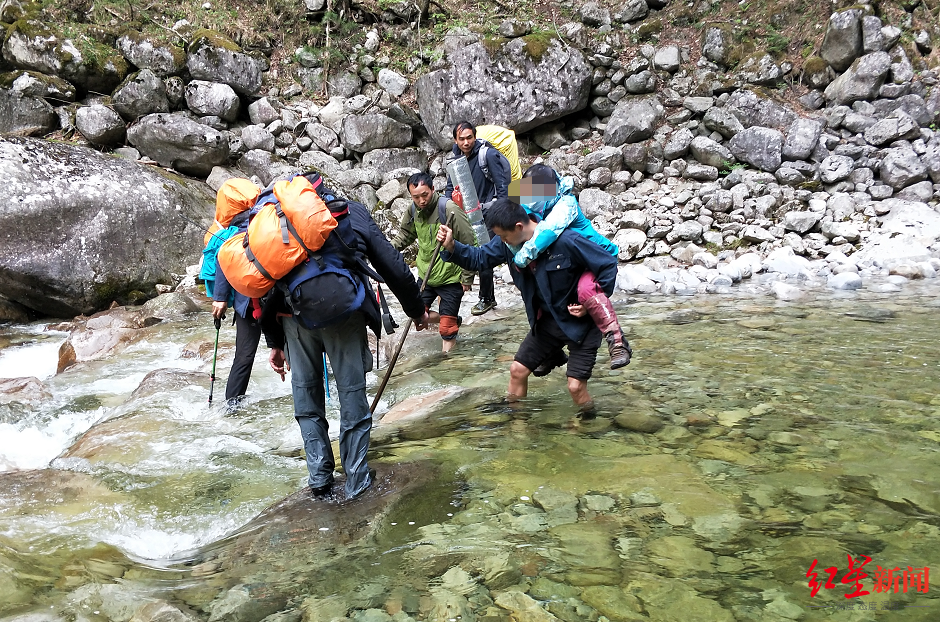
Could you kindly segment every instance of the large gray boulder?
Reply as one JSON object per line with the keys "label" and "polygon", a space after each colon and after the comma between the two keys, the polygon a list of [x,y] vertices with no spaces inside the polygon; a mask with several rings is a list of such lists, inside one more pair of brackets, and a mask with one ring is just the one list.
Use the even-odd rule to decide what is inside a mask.
{"label": "large gray boulder", "polygon": [[728,148],[738,161],[745,162],[762,170],[773,172],[779,168],[782,158],[783,135],[775,129],[753,126],[738,133],[728,142]]}
{"label": "large gray boulder", "polygon": [[888,117],[873,124],[864,130],[864,138],[869,145],[880,146],[902,139],[914,140],[920,137],[920,127],[915,119],[899,108]]}
{"label": "large gray boulder", "polygon": [[689,148],[694,136],[690,130],[686,128],[681,128],[670,136],[664,147],[664,151],[663,155],[666,160],[672,160],[685,157],[689,150]]}
{"label": "large gray boulder", "polygon": [[927,179],[927,167],[909,145],[885,150],[879,171],[882,182],[896,190],[899,190],[910,185]]}
{"label": "large gray boulder", "polygon": [[90,106],[84,106],[78,109],[75,114],[75,127],[90,143],[105,146],[118,146],[123,144],[126,134],[126,126],[120,115],[113,109],[103,105],[98,104]]}
{"label": "large gray boulder", "polygon": [[832,184],[847,178],[851,174],[855,167],[855,162],[851,157],[842,155],[829,155],[820,163],[819,170],[822,182],[826,184]]}
{"label": "large gray boulder", "polygon": [[820,54],[823,59],[837,71],[841,72],[847,69],[863,52],[862,21],[863,10],[858,9],[852,9],[831,14],[822,44]]}
{"label": "large gray boulder", "polygon": [[872,99],[877,96],[881,87],[884,83],[891,67],[891,57],[885,52],[876,52],[862,56],[855,60],[849,68],[826,87],[824,94],[827,100],[833,105],[850,105],[855,101]]}
{"label": "large gray boulder", "polygon": [[127,120],[131,121],[139,117],[154,113],[169,112],[169,101],[167,97],[165,84],[156,74],[149,69],[144,69],[129,78],[115,91],[111,101],[118,113]]}
{"label": "large gray boulder", "polygon": [[305,129],[306,134],[313,142],[316,147],[323,152],[328,153],[339,145],[339,137],[332,129],[320,123],[308,123]]}
{"label": "large gray boulder", "polygon": [[619,102],[609,120],[604,136],[605,144],[615,146],[639,142],[651,137],[665,116],[665,109],[656,96],[641,98],[625,98]]}
{"label": "large gray boulder", "polygon": [[690,142],[690,153],[696,160],[702,164],[713,166],[719,169],[726,169],[730,166],[735,163],[735,158],[728,148],[721,144],[707,137],[701,136],[697,136]]}
{"label": "large gray boulder", "polygon": [[142,153],[164,166],[173,168],[183,173],[205,177],[211,172],[213,166],[220,165],[227,161],[230,151],[230,144],[227,135],[179,114],[160,113],[148,115],[127,130],[127,140]]}
{"label": "large gray boulder", "polygon": [[239,46],[216,31],[201,30],[194,33],[188,52],[186,64],[192,77],[196,79],[227,84],[238,93],[250,96],[257,96],[261,88],[263,67],[262,61],[243,52]]}
{"label": "large gray boulder", "polygon": [[407,147],[411,143],[413,135],[411,127],[398,122],[383,114],[368,114],[364,115],[349,115],[343,119],[342,128],[343,143],[346,148],[362,153],[376,149]]}
{"label": "large gray boulder", "polygon": [[731,94],[726,105],[727,109],[737,117],[745,127],[758,126],[776,129],[785,132],[798,116],[787,106],[770,98],[748,89],[740,89]]}
{"label": "large gray boulder", "polygon": [[721,65],[727,65],[730,52],[733,42],[733,27],[728,23],[720,22],[706,24],[704,35],[702,39],[702,55],[712,62]]}
{"label": "large gray boulder", "polygon": [[421,150],[414,149],[388,148],[373,150],[363,155],[362,164],[365,167],[373,168],[379,171],[382,175],[398,169],[409,168],[427,171],[428,167],[428,161],[426,156]]}
{"label": "large gray boulder", "polygon": [[509,41],[490,52],[484,43],[475,43],[454,51],[449,56],[451,67],[432,72],[418,79],[416,87],[420,116],[429,134],[442,149],[452,145],[452,129],[454,124],[465,119],[477,124],[496,124],[508,127],[519,133],[583,109],[588,105],[592,71],[579,50],[565,45],[556,38],[542,34],[532,34]]}
{"label": "large gray boulder", "polygon": [[194,80],[185,86],[185,96],[188,108],[198,115],[203,116],[216,116],[226,121],[232,122],[237,118],[240,106],[240,100],[234,89],[227,84],[198,80]]}
{"label": "large gray boulder", "polygon": [[782,153],[785,160],[804,160],[809,159],[818,141],[823,129],[823,123],[817,120],[800,117],[792,122],[787,131]]}
{"label": "large gray boulder", "polygon": [[724,108],[712,107],[706,111],[703,119],[703,123],[707,129],[717,132],[727,139],[732,137],[736,134],[744,129],[744,126],[738,118],[728,109]]}
{"label": "large gray boulder", "polygon": [[0,210],[0,295],[46,316],[69,317],[82,313],[88,314],[106,307],[113,301],[124,302],[138,291],[147,296],[156,296],[155,283],[174,283],[174,274],[181,274],[198,259],[204,231],[192,221],[209,225],[214,208],[214,193],[202,182],[188,180],[124,159],[98,153],[92,149],[26,138],[0,138],[0,189],[8,209]]}
{"label": "large gray boulder", "polygon": [[46,134],[57,127],[57,117],[52,107],[43,99],[36,97],[25,96],[17,92],[6,89],[0,89],[0,134],[8,134],[25,136]]}
{"label": "large gray boulder", "polygon": [[141,33],[137,31],[127,30],[116,41],[117,48],[129,62],[142,70],[149,69],[157,76],[164,77],[180,74],[186,66],[186,53],[182,48],[166,42],[158,37]]}

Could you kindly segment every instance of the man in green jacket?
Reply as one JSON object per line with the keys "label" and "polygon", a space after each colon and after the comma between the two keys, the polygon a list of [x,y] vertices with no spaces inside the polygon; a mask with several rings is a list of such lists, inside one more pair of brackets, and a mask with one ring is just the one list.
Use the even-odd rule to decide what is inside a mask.
{"label": "man in green jacket", "polygon": [[[433,189],[433,179],[426,173],[416,173],[408,179],[407,186],[414,203],[402,219],[398,234],[391,243],[399,252],[418,239],[417,264],[419,279],[423,279],[435,249],[438,227],[450,219],[455,239],[471,246],[476,246],[476,238],[467,216],[457,204],[444,198]],[[443,340],[442,351],[446,353],[453,349],[461,320],[458,315],[463,293],[471,289],[475,273],[463,270],[456,265],[439,260],[434,266],[422,295],[431,322],[439,321],[439,332]],[[430,306],[440,297],[439,313],[430,312]]]}

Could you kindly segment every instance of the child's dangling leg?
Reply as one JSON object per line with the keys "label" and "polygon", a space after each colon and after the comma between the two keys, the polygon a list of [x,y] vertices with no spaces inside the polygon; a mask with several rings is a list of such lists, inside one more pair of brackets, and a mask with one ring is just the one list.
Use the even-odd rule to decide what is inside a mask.
{"label": "child's dangling leg", "polygon": [[632,350],[624,335],[615,311],[609,299],[597,283],[594,274],[586,271],[578,281],[578,301],[586,310],[604,336],[609,348],[610,362],[611,369],[617,369],[629,364],[632,354]]}

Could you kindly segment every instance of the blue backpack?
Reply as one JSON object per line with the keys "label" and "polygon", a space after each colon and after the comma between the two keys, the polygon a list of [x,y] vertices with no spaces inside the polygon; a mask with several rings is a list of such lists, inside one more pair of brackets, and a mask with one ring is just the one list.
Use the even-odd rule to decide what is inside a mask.
{"label": "blue backpack", "polygon": [[[348,216],[348,201],[336,196],[321,183],[313,182],[316,190],[337,221],[337,227],[332,230],[324,245],[275,284],[283,293],[296,318],[308,329],[321,328],[344,320],[361,307],[366,297],[365,279],[370,277],[382,283],[381,277],[370,268],[356,251],[357,239]],[[263,193],[258,201],[272,202],[272,198]]]}
{"label": "blue backpack", "polygon": [[[209,297],[213,297],[216,273],[218,268],[217,261],[218,250],[226,240],[239,231],[239,227],[235,226],[231,226],[226,229],[217,232],[213,234],[203,251],[203,258],[199,276],[205,283],[206,292]],[[231,307],[234,303],[234,289],[231,289],[227,301],[228,306]]]}

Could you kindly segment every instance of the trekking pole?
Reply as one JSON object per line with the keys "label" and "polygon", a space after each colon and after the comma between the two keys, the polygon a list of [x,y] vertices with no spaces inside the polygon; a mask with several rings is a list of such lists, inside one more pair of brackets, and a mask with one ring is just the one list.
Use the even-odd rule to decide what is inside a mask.
{"label": "trekking pole", "polygon": [[[405,329],[399,341],[393,354],[389,360],[387,370],[370,408],[370,414],[374,414],[376,408],[389,380],[395,364],[412,325],[414,321],[410,321],[406,325]],[[438,241],[418,293],[424,292],[432,270],[439,256],[443,242]],[[446,226],[450,227],[452,220],[452,215],[447,218]]]}
{"label": "trekking pole", "polygon": [[213,397],[214,383],[216,379],[216,365],[218,345],[220,328],[221,328],[221,318],[215,318],[214,323],[216,330],[216,334],[213,359],[212,371],[210,377],[210,391],[208,399],[208,403],[211,404]]}
{"label": "trekking pole", "polygon": [[331,402],[330,393],[328,376],[327,361],[327,357],[325,351],[323,354],[323,365],[324,375],[325,391],[326,399]]}

